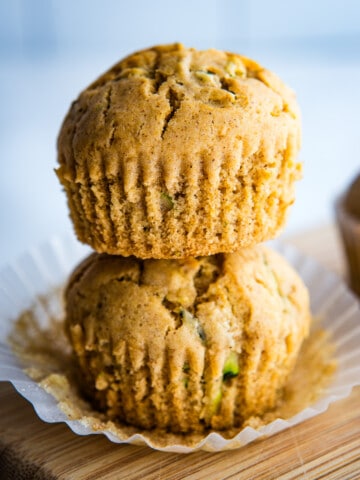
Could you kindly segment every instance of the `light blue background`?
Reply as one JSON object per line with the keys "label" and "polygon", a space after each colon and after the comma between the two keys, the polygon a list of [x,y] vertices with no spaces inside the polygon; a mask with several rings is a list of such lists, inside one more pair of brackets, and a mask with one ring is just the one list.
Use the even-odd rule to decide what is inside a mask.
{"label": "light blue background", "polygon": [[127,53],[155,44],[177,41],[199,48],[213,47],[231,50],[250,56],[277,73],[296,90],[303,114],[303,146],[300,157],[304,162],[304,179],[297,185],[297,201],[291,212],[285,234],[327,223],[332,220],[334,199],[360,169],[360,2],[355,0],[329,1],[243,0],[184,0],[180,2],[163,1],[67,0],[0,0],[0,159],[0,264],[12,260],[28,247],[47,239],[51,234],[72,231],[65,199],[53,170],[56,166],[56,137],[62,120],[72,100],[97,76]]}

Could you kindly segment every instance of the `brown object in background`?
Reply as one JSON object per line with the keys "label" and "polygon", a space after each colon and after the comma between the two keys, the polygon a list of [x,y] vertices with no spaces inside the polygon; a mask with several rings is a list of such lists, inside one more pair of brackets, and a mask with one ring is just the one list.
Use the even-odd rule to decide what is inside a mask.
{"label": "brown object in background", "polygon": [[344,248],[346,254],[350,285],[353,290],[360,296],[360,173],[337,203],[336,210],[337,221],[342,239]]}

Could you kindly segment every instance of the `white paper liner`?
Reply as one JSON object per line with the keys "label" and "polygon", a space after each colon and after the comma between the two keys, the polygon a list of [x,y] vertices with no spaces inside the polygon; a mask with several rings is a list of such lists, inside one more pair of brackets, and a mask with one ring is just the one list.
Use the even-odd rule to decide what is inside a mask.
{"label": "white paper liner", "polygon": [[[56,399],[50,395],[24,373],[18,360],[7,343],[8,336],[20,313],[31,306],[38,295],[45,294],[63,283],[74,266],[89,253],[89,248],[82,245],[72,237],[61,238],[55,237],[37,249],[31,249],[15,263],[3,269],[0,273],[0,381],[10,381],[18,392],[32,404],[38,416],[45,422],[64,422],[78,435],[103,434],[111,441],[116,443],[145,444],[156,449],[169,452],[186,453],[201,449],[209,451],[217,451],[238,448],[260,438],[272,435],[327,410],[330,404],[349,395],[353,387],[360,384],[360,306],[356,298],[348,289],[341,279],[292,247],[275,242],[270,245],[286,257],[303,279],[310,291],[312,313],[319,319],[321,327],[331,333],[336,349],[337,370],[331,382],[317,402],[289,419],[278,419],[256,430],[250,427],[243,428],[233,439],[227,439],[216,433],[210,433],[194,447],[173,444],[162,447],[155,446],[141,434],[135,434],[124,440],[120,439],[110,431],[96,431],[77,420],[70,420],[59,407]],[[45,327],[48,317],[39,303],[37,307],[37,320]],[[55,313],[59,314],[60,305],[56,301],[52,307]]]}

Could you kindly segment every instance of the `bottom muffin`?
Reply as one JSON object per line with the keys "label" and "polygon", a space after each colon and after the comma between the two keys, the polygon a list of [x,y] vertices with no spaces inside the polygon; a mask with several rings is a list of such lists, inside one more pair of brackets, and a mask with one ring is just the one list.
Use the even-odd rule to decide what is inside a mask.
{"label": "bottom muffin", "polygon": [[301,345],[309,330],[310,318],[308,293],[300,278],[282,257],[261,246],[235,253],[180,260],[143,260],[93,253],[78,266],[71,276],[65,293],[66,313],[65,327],[74,351],[74,357],[78,366],[80,387],[94,406],[105,413],[109,418],[147,429],[162,428],[174,432],[194,432],[209,429],[221,430],[241,426],[248,417],[262,414],[275,407],[287,378],[293,368]]}

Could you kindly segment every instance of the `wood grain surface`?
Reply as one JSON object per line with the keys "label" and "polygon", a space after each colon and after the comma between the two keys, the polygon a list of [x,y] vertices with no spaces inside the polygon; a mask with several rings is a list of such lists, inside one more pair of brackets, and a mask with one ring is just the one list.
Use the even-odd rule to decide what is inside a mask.
{"label": "wood grain surface", "polygon": [[[30,404],[26,401],[7,383],[0,383],[0,480],[26,480],[30,479],[45,480],[59,479],[78,480],[116,480],[120,479],[173,480],[278,479],[351,479],[360,478],[360,388],[356,388],[349,397],[332,405],[327,412],[271,437],[239,449],[220,453],[197,452],[189,455],[163,453],[144,447],[113,444],[101,435],[83,437],[73,434],[65,424],[46,424],[37,417]],[[317,259],[329,268],[340,273],[344,273],[342,256],[335,230],[330,226],[285,240]]]}

